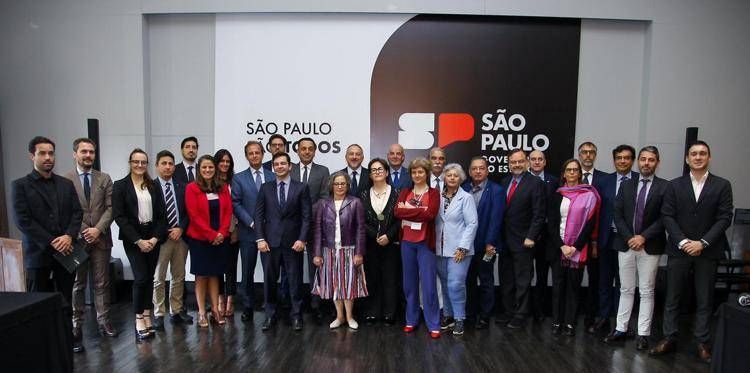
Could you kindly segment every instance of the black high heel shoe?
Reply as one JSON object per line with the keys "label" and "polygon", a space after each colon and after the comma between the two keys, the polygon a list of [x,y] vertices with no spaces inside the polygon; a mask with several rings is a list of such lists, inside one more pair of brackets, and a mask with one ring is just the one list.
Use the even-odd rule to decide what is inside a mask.
{"label": "black high heel shoe", "polygon": [[[135,333],[135,339],[137,344],[139,344],[148,339],[152,336],[151,335],[148,329],[145,329],[139,330],[136,325],[134,328]],[[136,319],[141,320],[143,319],[143,316],[139,317],[136,317]]]}

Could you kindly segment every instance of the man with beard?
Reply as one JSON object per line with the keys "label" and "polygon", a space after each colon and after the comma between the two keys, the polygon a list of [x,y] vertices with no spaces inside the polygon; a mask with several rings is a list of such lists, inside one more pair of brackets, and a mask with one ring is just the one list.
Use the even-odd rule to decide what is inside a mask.
{"label": "man with beard", "polygon": [[197,170],[195,164],[199,147],[197,138],[192,136],[182,139],[181,146],[182,162],[175,166],[174,178],[183,185],[186,185],[190,182],[194,182]]}
{"label": "man with beard", "polygon": [[348,194],[359,198],[363,190],[369,190],[371,183],[368,169],[362,166],[362,163],[364,159],[363,150],[358,144],[352,144],[347,147],[345,158],[348,166],[341,170],[345,172],[350,176],[351,184]]}

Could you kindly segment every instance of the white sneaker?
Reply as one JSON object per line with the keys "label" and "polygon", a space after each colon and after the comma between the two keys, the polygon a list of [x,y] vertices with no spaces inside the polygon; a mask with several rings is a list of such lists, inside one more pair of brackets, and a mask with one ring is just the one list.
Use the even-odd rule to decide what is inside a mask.
{"label": "white sneaker", "polygon": [[358,328],[358,323],[353,319],[352,319],[348,321],[348,324],[349,328],[353,330],[357,330]]}
{"label": "white sneaker", "polygon": [[341,320],[337,319],[334,320],[334,321],[330,323],[329,328],[331,329],[335,329],[341,326],[343,323]]}

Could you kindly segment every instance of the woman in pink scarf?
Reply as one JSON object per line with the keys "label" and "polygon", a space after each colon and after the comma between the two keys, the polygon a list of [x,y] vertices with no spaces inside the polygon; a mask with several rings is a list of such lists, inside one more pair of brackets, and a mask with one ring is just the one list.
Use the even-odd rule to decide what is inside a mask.
{"label": "woman in pink scarf", "polygon": [[552,265],[553,279],[553,334],[575,335],[577,303],[584,267],[587,262],[589,243],[596,239],[600,200],[599,194],[593,186],[582,183],[581,165],[577,159],[569,159],[562,165],[561,186],[551,197],[549,202],[548,217],[549,243],[547,249],[547,257]]}

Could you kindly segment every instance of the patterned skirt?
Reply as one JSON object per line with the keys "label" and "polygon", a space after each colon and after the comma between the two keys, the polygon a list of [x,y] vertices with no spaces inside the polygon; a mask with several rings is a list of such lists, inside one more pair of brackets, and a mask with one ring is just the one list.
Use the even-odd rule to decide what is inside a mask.
{"label": "patterned skirt", "polygon": [[312,294],[320,296],[323,299],[346,300],[368,296],[363,265],[358,266],[354,266],[355,246],[341,246],[337,243],[335,249],[323,248],[323,263],[321,267],[317,267],[312,290]]}

